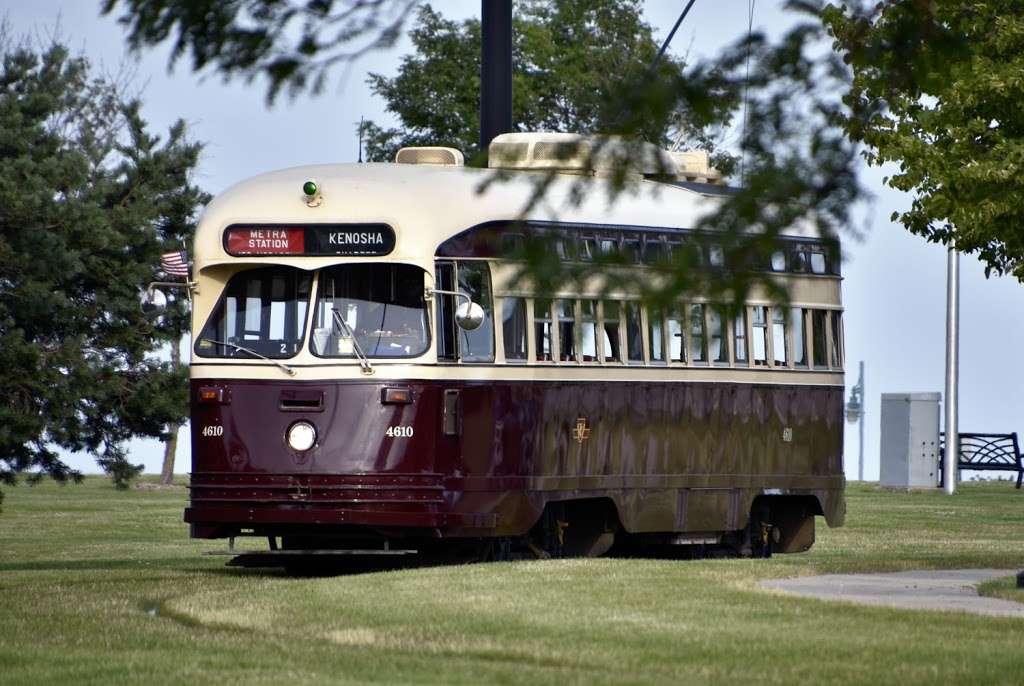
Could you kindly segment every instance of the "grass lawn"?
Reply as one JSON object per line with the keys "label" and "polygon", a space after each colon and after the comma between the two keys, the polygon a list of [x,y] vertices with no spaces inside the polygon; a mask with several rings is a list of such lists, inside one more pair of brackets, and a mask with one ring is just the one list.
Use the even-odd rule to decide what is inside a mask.
{"label": "grass lawn", "polygon": [[224,559],[199,555],[222,544],[190,541],[181,519],[185,489],[115,491],[104,478],[90,478],[81,486],[8,487],[0,516],[0,684],[155,683],[281,684],[394,682],[519,683],[684,683],[1008,683],[1024,683],[1024,620],[872,608],[800,598],[759,590],[758,579],[829,572],[971,567],[1024,568],[1024,495],[1006,482],[964,484],[955,498],[936,493],[892,493],[857,484],[849,486],[847,527],[828,531],[820,522],[817,545],[808,553],[763,560],[676,561],[608,559],[502,563],[319,578],[290,578],[275,573],[225,569]]}

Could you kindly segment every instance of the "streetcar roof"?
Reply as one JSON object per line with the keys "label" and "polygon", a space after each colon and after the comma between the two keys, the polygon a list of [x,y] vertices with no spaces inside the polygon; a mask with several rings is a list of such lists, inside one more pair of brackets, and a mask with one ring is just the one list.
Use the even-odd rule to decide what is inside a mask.
{"label": "streetcar roof", "polygon": [[[717,207],[727,189],[706,184],[641,181],[610,202],[608,179],[562,174],[553,177],[539,202],[527,210],[528,204],[548,175],[542,172],[498,172],[488,169],[384,163],[301,166],[267,173],[239,182],[216,197],[205,209],[195,237],[196,269],[227,262],[237,264],[247,259],[229,256],[223,247],[223,230],[234,223],[266,226],[320,224],[389,224],[397,235],[395,249],[386,259],[421,264],[432,260],[437,247],[447,239],[474,226],[492,221],[524,219],[573,223],[685,229],[695,228],[700,218]],[[248,260],[262,264],[283,261],[309,269],[339,262],[339,257],[302,257],[281,255],[271,259],[257,256]],[[314,178],[322,191],[322,203],[316,207],[306,206],[303,183]],[[796,226],[786,234],[801,237],[813,237],[813,231]],[[587,190],[581,203],[573,205],[572,198],[582,185]]]}

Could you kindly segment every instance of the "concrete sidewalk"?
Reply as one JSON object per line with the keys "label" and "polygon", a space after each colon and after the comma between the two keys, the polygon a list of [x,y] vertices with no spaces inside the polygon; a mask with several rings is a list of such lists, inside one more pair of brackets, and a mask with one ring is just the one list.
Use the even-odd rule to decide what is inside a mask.
{"label": "concrete sidewalk", "polygon": [[984,581],[1014,575],[1017,570],[970,569],[966,570],[916,571],[873,574],[841,574],[761,581],[762,588],[777,590],[819,598],[907,609],[957,611],[996,616],[1024,617],[1024,604],[996,598],[982,597],[977,594],[976,586]]}

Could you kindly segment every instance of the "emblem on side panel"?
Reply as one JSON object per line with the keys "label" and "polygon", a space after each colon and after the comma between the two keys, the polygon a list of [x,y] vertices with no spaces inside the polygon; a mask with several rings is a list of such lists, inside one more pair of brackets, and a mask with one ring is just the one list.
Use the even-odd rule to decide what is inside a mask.
{"label": "emblem on side panel", "polygon": [[591,428],[588,425],[588,420],[584,417],[578,417],[574,429],[573,427],[572,435],[574,440],[581,444],[590,437]]}

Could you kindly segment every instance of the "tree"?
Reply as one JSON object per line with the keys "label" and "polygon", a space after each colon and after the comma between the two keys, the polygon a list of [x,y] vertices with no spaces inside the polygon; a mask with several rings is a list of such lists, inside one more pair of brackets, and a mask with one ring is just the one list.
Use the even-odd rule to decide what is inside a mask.
{"label": "tree", "polygon": [[0,66],[0,398],[0,481],[11,484],[25,471],[33,481],[48,475],[59,481],[80,479],[57,455],[56,448],[90,452],[122,488],[142,467],[128,463],[123,444],[131,436],[165,437],[165,425],[183,420],[188,405],[185,372],[150,355],[156,348],[181,336],[181,306],[158,323],[146,319],[139,306],[139,292],[155,275],[161,251],[175,247],[192,231],[195,209],[206,198],[190,181],[201,147],[188,139],[183,122],[174,124],[163,141],[147,132],[138,100],[125,97],[116,81],[94,74],[85,58],[70,56],[66,48],[56,43],[39,51],[4,41]]}
{"label": "tree", "polygon": [[[598,133],[614,127],[621,114],[621,103],[615,101],[623,83],[681,79],[685,64],[667,55],[658,63],[655,74],[646,74],[658,51],[650,26],[642,21],[639,0],[558,0],[530,0],[518,4],[513,27],[513,121],[517,130]],[[410,35],[416,52],[404,57],[395,78],[374,73],[368,78],[373,91],[386,101],[388,110],[396,115],[402,127],[383,129],[372,122],[363,123],[369,161],[390,161],[399,147],[421,145],[447,145],[461,150],[470,160],[478,157],[481,27],[477,17],[458,22],[444,18],[428,4],[421,7]],[[672,110],[662,110],[657,117],[645,117],[633,135],[668,147],[680,129],[680,118]],[[727,125],[736,102],[735,93],[720,92],[717,107],[720,122]],[[714,152],[716,140],[706,135],[695,140],[699,146]],[[717,162],[731,172],[733,159],[725,154]]]}
{"label": "tree", "polygon": [[[821,52],[820,0],[790,0],[786,7],[809,18],[773,42],[755,32],[723,49],[716,58],[685,66],[669,59],[654,70],[638,68],[654,53],[649,30],[638,17],[640,6],[636,0],[520,0],[516,52],[518,65],[516,110],[523,128],[571,128],[623,136],[634,144],[644,138],[661,145],[671,126],[687,136],[691,144],[707,146],[717,131],[738,120],[741,188],[694,228],[714,230],[730,264],[747,265],[766,261],[782,233],[797,224],[813,227],[829,242],[850,223],[850,209],[861,196],[855,147],[837,126],[843,111],[836,94],[849,75],[833,54]],[[413,3],[391,0],[345,4],[329,0],[232,0],[215,4],[173,0],[124,0],[120,20],[129,29],[129,44],[136,49],[159,44],[175,34],[172,62],[189,50],[195,71],[214,69],[226,77],[266,78],[270,101],[283,89],[292,95],[321,88],[328,68],[361,53],[353,44],[379,46],[401,28]],[[401,118],[403,127],[393,131],[370,125],[371,156],[385,159],[399,142],[454,143],[471,152],[476,144],[478,81],[474,22],[449,23],[427,8],[413,36],[422,54],[407,58],[395,79],[375,75],[374,84]],[[683,256],[657,291],[643,289],[650,299],[668,300],[685,292],[737,303],[755,286],[763,286],[780,298],[786,297],[768,273],[756,270],[695,270],[696,255]],[[597,188],[615,195],[636,190],[627,173],[630,155],[623,155],[611,187],[578,176],[576,199]],[[538,248],[532,275],[550,280],[580,278]],[[344,25],[348,30],[295,41],[315,30],[315,17],[323,17],[324,31]],[[537,186],[530,202],[540,201],[553,177],[533,174]],[[104,0],[105,13],[121,5],[119,0]],[[601,271],[608,266],[595,261],[586,268]],[[422,89],[432,94],[433,101],[418,97]],[[362,25],[352,18],[362,11]]]}
{"label": "tree", "polygon": [[960,251],[978,254],[988,273],[1011,273],[1024,282],[1024,113],[1019,106],[1024,99],[1024,5],[1014,0],[888,0],[866,7],[859,4],[827,7],[822,18],[835,41],[834,45],[852,68],[853,79],[845,99],[851,110],[844,123],[850,137],[867,145],[865,156],[870,164],[894,163],[898,168],[885,182],[893,188],[914,194],[910,209],[892,215],[910,231],[931,241],[954,245]]}

